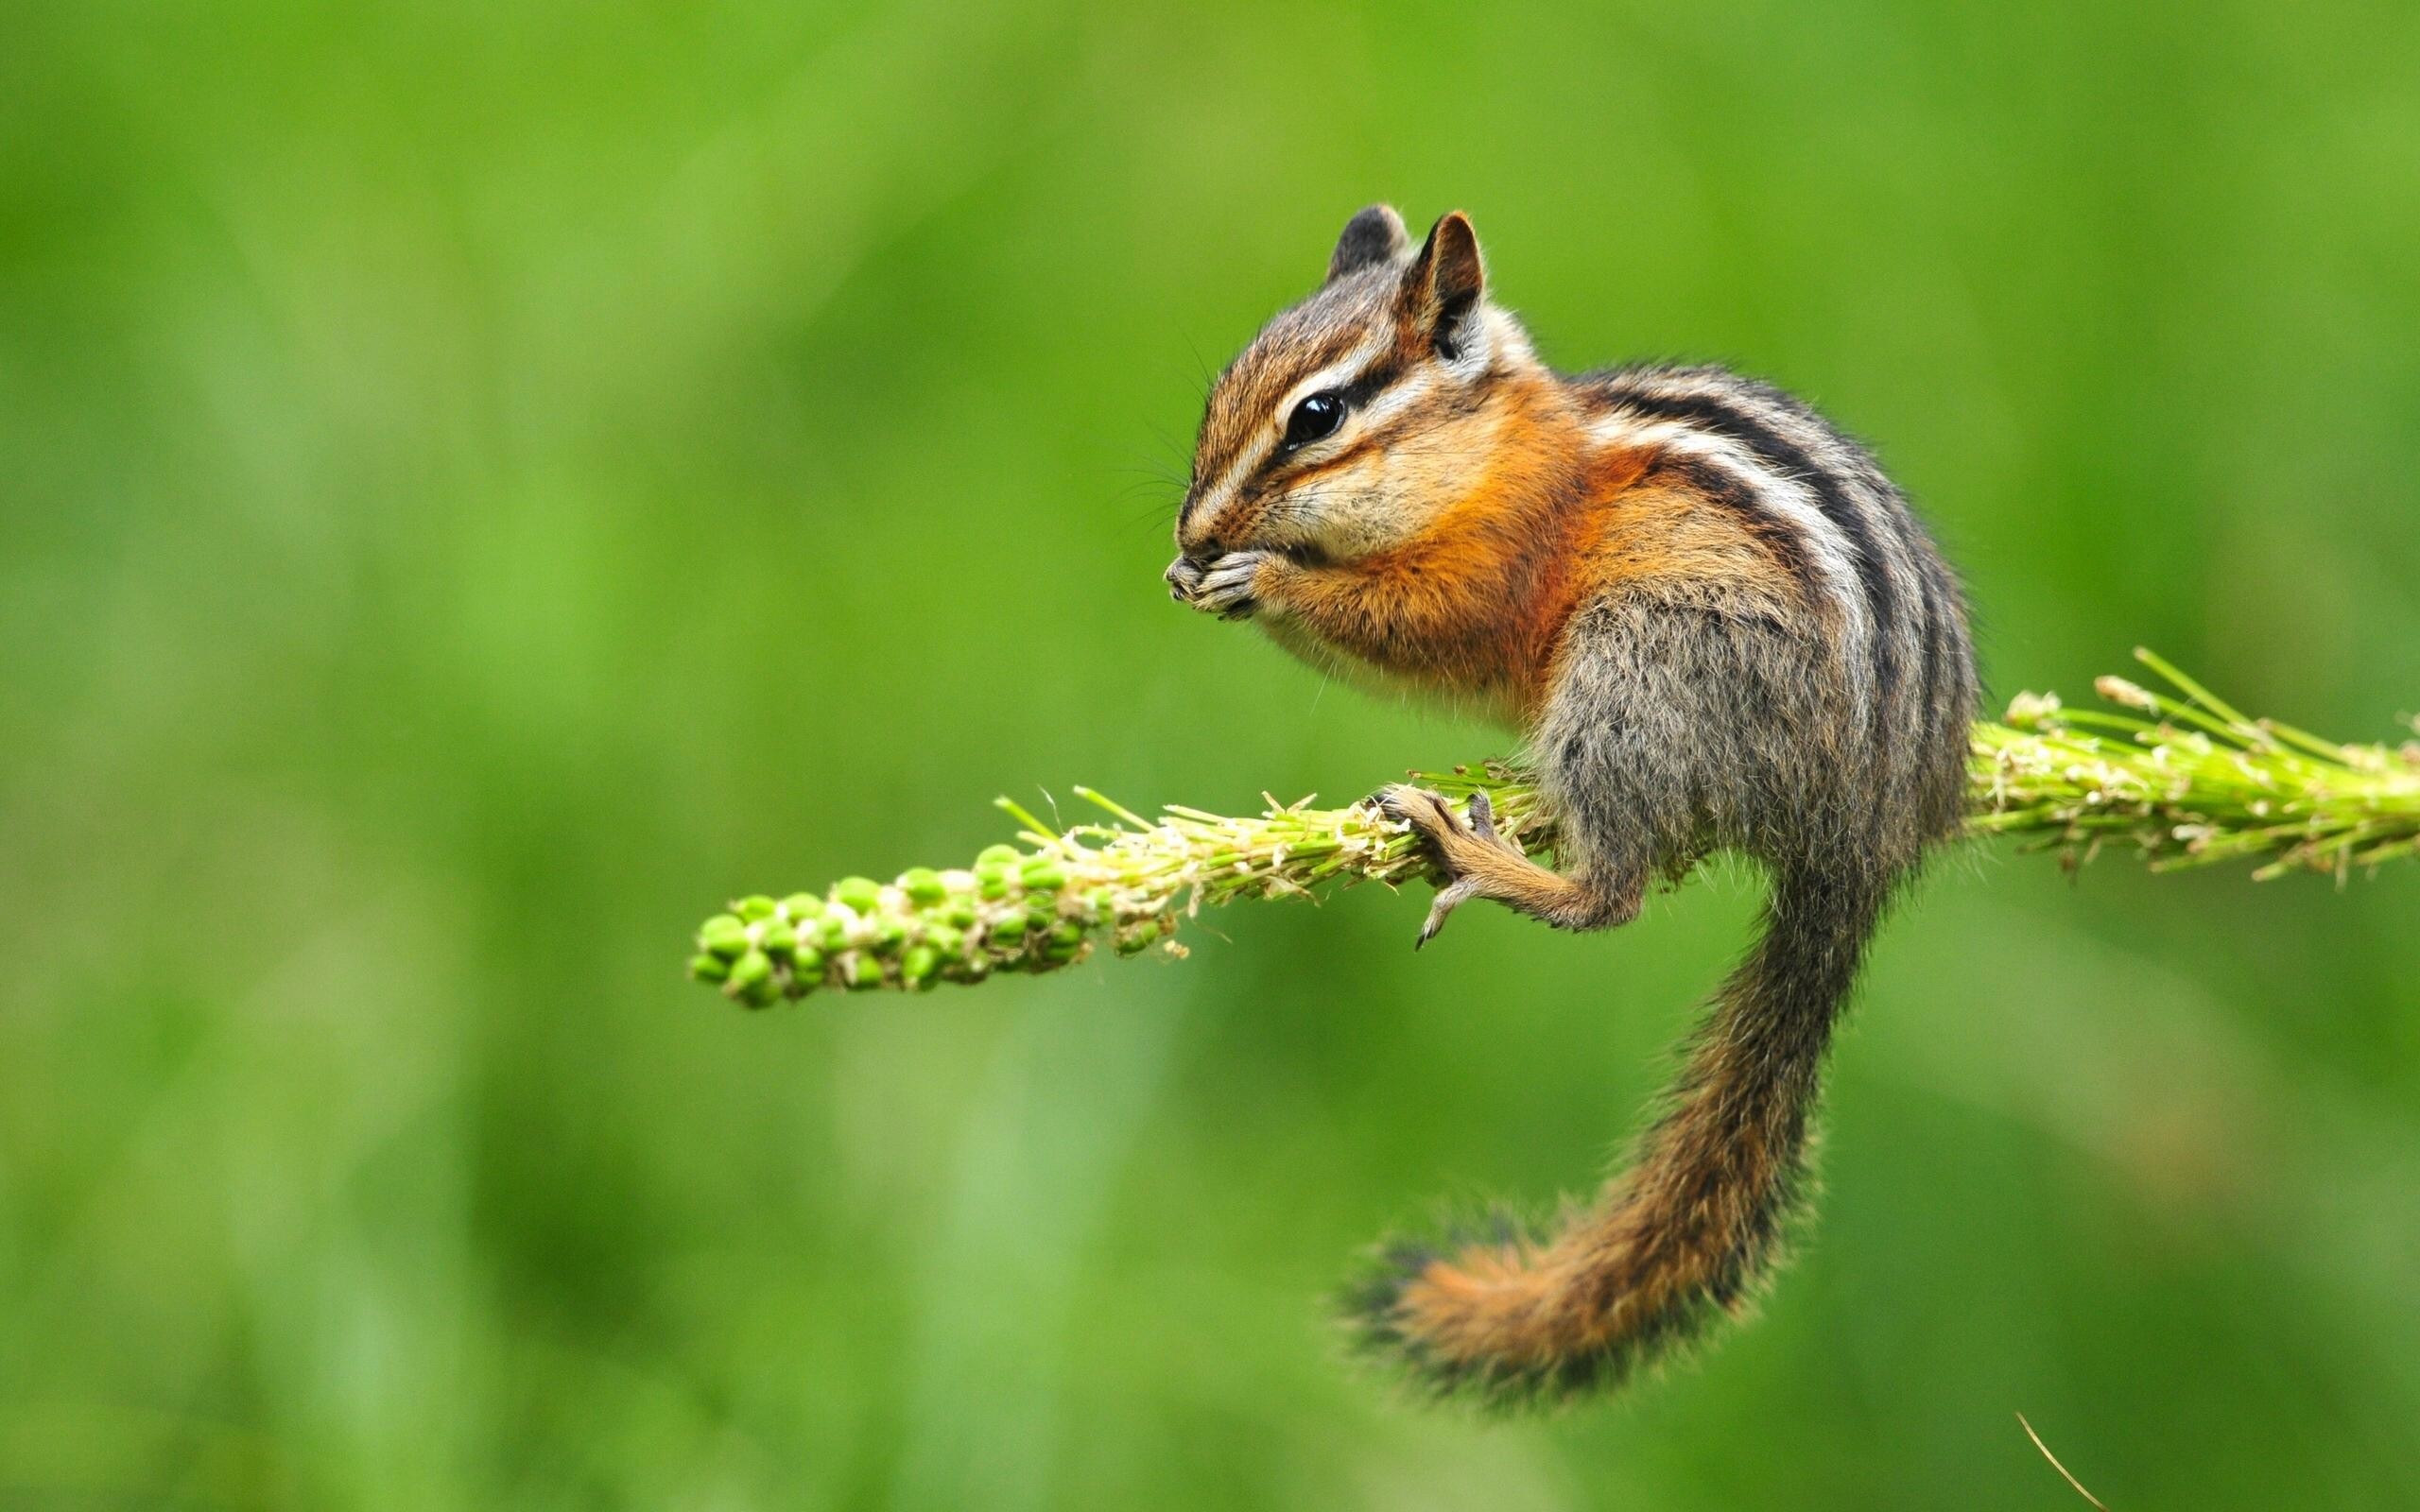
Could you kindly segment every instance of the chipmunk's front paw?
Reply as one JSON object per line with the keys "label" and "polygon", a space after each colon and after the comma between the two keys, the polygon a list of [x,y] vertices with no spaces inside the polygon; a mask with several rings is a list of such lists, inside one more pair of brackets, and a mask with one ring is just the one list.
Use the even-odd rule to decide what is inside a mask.
{"label": "chipmunk's front paw", "polygon": [[1375,795],[1376,805],[1388,816],[1409,824],[1424,839],[1447,881],[1439,890],[1414,945],[1417,951],[1437,934],[1455,908],[1483,893],[1483,874],[1477,869],[1478,847],[1522,854],[1518,846],[1501,836],[1495,826],[1492,803],[1486,792],[1474,792],[1468,801],[1468,823],[1456,815],[1449,801],[1436,792],[1406,784],[1395,784]]}
{"label": "chipmunk's front paw", "polygon": [[1284,569],[1284,559],[1273,553],[1254,549],[1225,554],[1212,561],[1190,590],[1185,599],[1192,607],[1229,620],[1250,618],[1268,601],[1277,575]]}

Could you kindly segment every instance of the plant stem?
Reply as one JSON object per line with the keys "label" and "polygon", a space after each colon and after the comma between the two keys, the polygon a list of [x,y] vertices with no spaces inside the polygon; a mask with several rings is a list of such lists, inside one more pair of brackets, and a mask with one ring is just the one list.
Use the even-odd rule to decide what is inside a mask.
{"label": "plant stem", "polygon": [[[1182,919],[1237,899],[1310,896],[1328,886],[1435,878],[1415,834],[1367,801],[1330,810],[1267,799],[1257,816],[1227,816],[1175,805],[1150,819],[1078,786],[1105,818],[1059,830],[1005,798],[997,803],[1022,825],[1021,846],[992,846],[962,870],[914,869],[887,884],[854,876],[819,894],[743,898],[701,926],[690,973],[752,1006],[826,988],[860,990],[977,982],[997,971],[1050,971],[1086,959],[1104,942],[1121,955],[1155,948],[1182,957],[1174,934]],[[2258,880],[2303,868],[2339,875],[2420,855],[2420,740],[2397,747],[2338,745],[2273,721],[2250,719],[2147,650],[2136,658],[2174,691],[2164,695],[2112,676],[2095,687],[2117,711],[2065,709],[2054,696],[2020,695],[2002,722],[1976,725],[1970,763],[1971,832],[2018,836],[2077,867],[2112,844],[2138,850],[2155,870],[2251,859]],[[1454,799],[1487,792],[1500,830],[1537,854],[1553,848],[1552,819],[1517,765],[1494,761],[1409,778]]]}

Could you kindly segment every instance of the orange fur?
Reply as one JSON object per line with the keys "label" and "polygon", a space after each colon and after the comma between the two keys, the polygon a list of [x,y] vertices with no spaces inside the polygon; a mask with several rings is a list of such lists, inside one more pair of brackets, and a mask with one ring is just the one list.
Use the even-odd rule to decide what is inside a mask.
{"label": "orange fur", "polygon": [[1536,1230],[1500,1214],[1443,1240],[1392,1241],[1343,1299],[1360,1345],[1409,1366],[1426,1385],[1506,1403],[1614,1385],[1748,1299],[1777,1264],[1804,1199],[1818,1076],[1831,1033],[1889,898],[1956,828],[1974,690],[1971,644],[1954,579],[1873,459],[1789,395],[1717,369],[1642,366],[1563,378],[1541,363],[1517,319],[1485,301],[1485,269],[1467,216],[1443,215],[1416,252],[1392,210],[1374,205],[1347,223],[1319,292],[1273,318],[1215,386],[1166,577],[1177,598],[1227,618],[1257,617],[1287,648],[1518,723],[1561,830],[1558,874],[1496,830],[1483,793],[1458,805],[1433,790],[1392,787],[1376,801],[1430,846],[1441,881],[1420,940],[1472,900],[1495,900],[1564,930],[1613,928],[1634,917],[1647,882],[1725,849],[1763,862],[1773,877],[1759,940],[1717,993],[1663,1114],[1596,1203]]}
{"label": "orange fur", "polygon": [[[1730,1238],[1747,1219],[1749,1194],[1768,1189],[1776,1177],[1773,1131],[1756,1123],[1725,1120],[1726,1089],[1753,1076],[1736,1043],[1716,1043],[1704,1069],[1711,1096],[1693,1100],[1654,1134],[1652,1149],[1601,1198],[1590,1218],[1570,1223],[1549,1245],[1522,1242],[1473,1246],[1429,1263],[1404,1289],[1397,1305],[1404,1329],[1447,1367],[1485,1361],[1520,1368],[1582,1356],[1614,1339],[1673,1326],[1673,1314],[1708,1291],[1728,1267]],[[1749,1297],[1715,1290],[1714,1300],[1725,1312],[1742,1312]]]}
{"label": "orange fur", "polygon": [[1486,466],[1477,482],[1449,502],[1410,541],[1340,566],[1312,566],[1288,576],[1281,605],[1320,640],[1385,672],[1450,696],[1499,706],[1525,722],[1549,688],[1562,632],[1576,606],[1630,582],[1669,587],[1695,581],[1739,590],[1780,606],[1799,599],[1786,568],[1735,518],[1709,507],[1686,488],[1655,476],[1652,450],[1626,449],[1595,455],[1577,476],[1556,462],[1577,452],[1571,421],[1517,393],[1503,396]]}

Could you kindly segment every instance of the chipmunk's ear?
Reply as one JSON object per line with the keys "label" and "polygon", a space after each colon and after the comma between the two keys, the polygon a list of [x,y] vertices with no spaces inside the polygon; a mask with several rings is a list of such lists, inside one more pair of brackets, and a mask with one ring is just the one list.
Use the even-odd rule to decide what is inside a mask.
{"label": "chipmunk's ear", "polygon": [[1405,285],[1406,314],[1423,326],[1439,355],[1452,362],[1465,348],[1484,288],[1484,266],[1475,231],[1466,214],[1455,210],[1437,220],[1407,275]]}
{"label": "chipmunk's ear", "polygon": [[1333,251],[1327,273],[1328,282],[1376,264],[1389,263],[1400,257],[1409,242],[1406,225],[1393,207],[1376,203],[1358,212],[1346,223]]}

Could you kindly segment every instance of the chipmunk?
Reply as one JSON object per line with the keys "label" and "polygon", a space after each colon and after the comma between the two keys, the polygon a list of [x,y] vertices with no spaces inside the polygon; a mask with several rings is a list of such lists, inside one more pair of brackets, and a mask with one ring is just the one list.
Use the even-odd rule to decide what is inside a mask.
{"label": "chipmunk", "polygon": [[1395,1242],[1346,1300],[1359,1340],[1433,1385],[1507,1402],[1613,1384],[1749,1302],[1772,1270],[1807,1184],[1810,1125],[1828,1040],[1886,905],[1933,845],[1958,833],[1977,678],[1961,589],[1902,497],[1867,453],[1794,397],[1713,367],[1635,366],[1565,376],[1543,365],[1519,321],[1489,300],[1481,249],[1466,215],[1444,215],[1415,251],[1394,210],[1373,205],[1346,223],[1319,290],[1273,318],[1213,385],[1166,577],[1179,601],[1228,619],[1253,618],[1293,653],[1491,713],[1518,730],[1558,832],[1558,872],[1497,833],[1482,794],[1461,815],[1434,792],[1396,785],[1373,800],[1424,836],[1445,879],[1418,937],[1424,944],[1461,903],[1490,898],[1558,928],[1597,931],[1632,920],[1653,876],[1678,877],[1715,850],[1752,856],[1772,876],[1761,937],[1718,992],[1667,1107],[1594,1205],[1537,1232],[1503,1218],[1439,1243]]}

